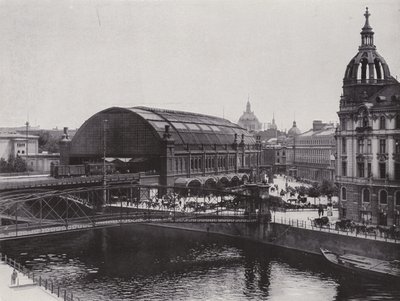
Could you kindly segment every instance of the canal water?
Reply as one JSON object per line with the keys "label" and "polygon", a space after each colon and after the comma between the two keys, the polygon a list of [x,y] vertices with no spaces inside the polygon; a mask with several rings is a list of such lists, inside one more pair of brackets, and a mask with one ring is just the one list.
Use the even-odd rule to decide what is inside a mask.
{"label": "canal water", "polygon": [[119,227],[6,242],[0,243],[0,251],[17,260],[45,278],[52,279],[67,288],[82,300],[253,300],[305,300],[309,301],[338,300],[400,300],[400,288],[365,279],[360,280],[334,270],[319,256],[281,249],[235,239],[201,233],[140,225],[128,225]]}

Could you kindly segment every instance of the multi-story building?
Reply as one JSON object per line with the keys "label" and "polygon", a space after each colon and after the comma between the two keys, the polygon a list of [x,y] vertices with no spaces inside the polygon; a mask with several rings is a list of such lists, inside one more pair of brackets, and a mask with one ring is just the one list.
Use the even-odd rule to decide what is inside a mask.
{"label": "multi-story building", "polygon": [[0,158],[8,160],[9,156],[15,157],[18,156],[25,158],[27,154],[34,154],[38,153],[38,136],[21,134],[14,132],[2,132],[0,135]]}
{"label": "multi-story building", "polygon": [[365,15],[365,24],[361,32],[361,45],[357,54],[348,64],[345,73],[343,83],[343,94],[340,100],[340,109],[338,113],[340,124],[336,131],[337,147],[337,173],[336,180],[340,190],[340,218],[348,218],[356,221],[389,226],[400,223],[399,215],[400,207],[400,83],[390,75],[389,66],[381,55],[377,52],[374,43],[374,33],[369,23],[369,13],[367,8]]}
{"label": "multi-story building", "polygon": [[3,158],[4,160],[8,160],[10,156],[14,158],[18,156],[22,158],[26,161],[28,169],[33,171],[46,173],[50,171],[51,164],[59,164],[59,154],[39,153],[38,148],[38,143],[39,137],[35,135],[28,134],[28,135],[20,133],[7,131],[9,132],[0,132],[0,158]]}
{"label": "multi-story building", "polygon": [[274,144],[270,145],[263,145],[261,152],[261,168],[269,171],[275,174],[279,174],[286,173],[286,146],[279,144]]}
{"label": "multi-story building", "polygon": [[290,175],[299,177],[307,180],[320,182],[324,179],[334,181],[335,159],[334,155],[336,151],[336,147],[334,135],[335,131],[334,125],[331,123],[323,123],[319,120],[315,120],[313,123],[313,128],[301,134],[297,130],[296,132],[292,131],[293,127],[289,132],[290,136],[287,143],[287,164],[289,167]]}

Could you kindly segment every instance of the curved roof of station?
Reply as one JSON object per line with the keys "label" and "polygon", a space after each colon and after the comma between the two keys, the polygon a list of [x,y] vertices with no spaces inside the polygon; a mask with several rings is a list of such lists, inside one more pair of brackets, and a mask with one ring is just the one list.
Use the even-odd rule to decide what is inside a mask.
{"label": "curved roof of station", "polygon": [[240,143],[244,134],[244,144],[255,144],[255,138],[249,133],[238,125],[231,122],[225,119],[218,117],[188,112],[153,108],[140,106],[136,107],[128,108],[112,107],[101,112],[107,113],[114,111],[128,111],[138,115],[149,123],[162,139],[165,132],[165,126],[170,125],[169,131],[176,144],[198,144],[211,145],[215,144],[220,145],[231,144],[234,142],[235,134],[237,134],[237,142]]}

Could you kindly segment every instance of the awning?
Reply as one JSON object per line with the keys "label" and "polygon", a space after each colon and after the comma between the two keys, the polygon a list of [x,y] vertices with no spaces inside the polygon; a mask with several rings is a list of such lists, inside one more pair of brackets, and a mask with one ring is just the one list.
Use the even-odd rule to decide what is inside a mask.
{"label": "awning", "polygon": [[113,157],[106,157],[105,160],[107,162],[113,162],[118,161],[126,163],[131,161],[132,159],[133,158],[129,158]]}

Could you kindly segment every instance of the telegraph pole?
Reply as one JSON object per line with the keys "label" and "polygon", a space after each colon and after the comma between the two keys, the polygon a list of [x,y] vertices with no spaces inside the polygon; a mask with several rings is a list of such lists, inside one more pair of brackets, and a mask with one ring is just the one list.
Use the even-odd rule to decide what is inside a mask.
{"label": "telegraph pole", "polygon": [[107,195],[106,184],[107,186],[106,179],[106,146],[107,148],[106,139],[106,128],[108,120],[104,119],[103,122],[103,199],[104,205],[106,204],[107,200]]}
{"label": "telegraph pole", "polygon": [[26,170],[29,174],[28,163],[28,154],[29,146],[28,148],[29,142],[28,134],[29,132],[29,123],[27,120],[25,124],[26,128]]}

